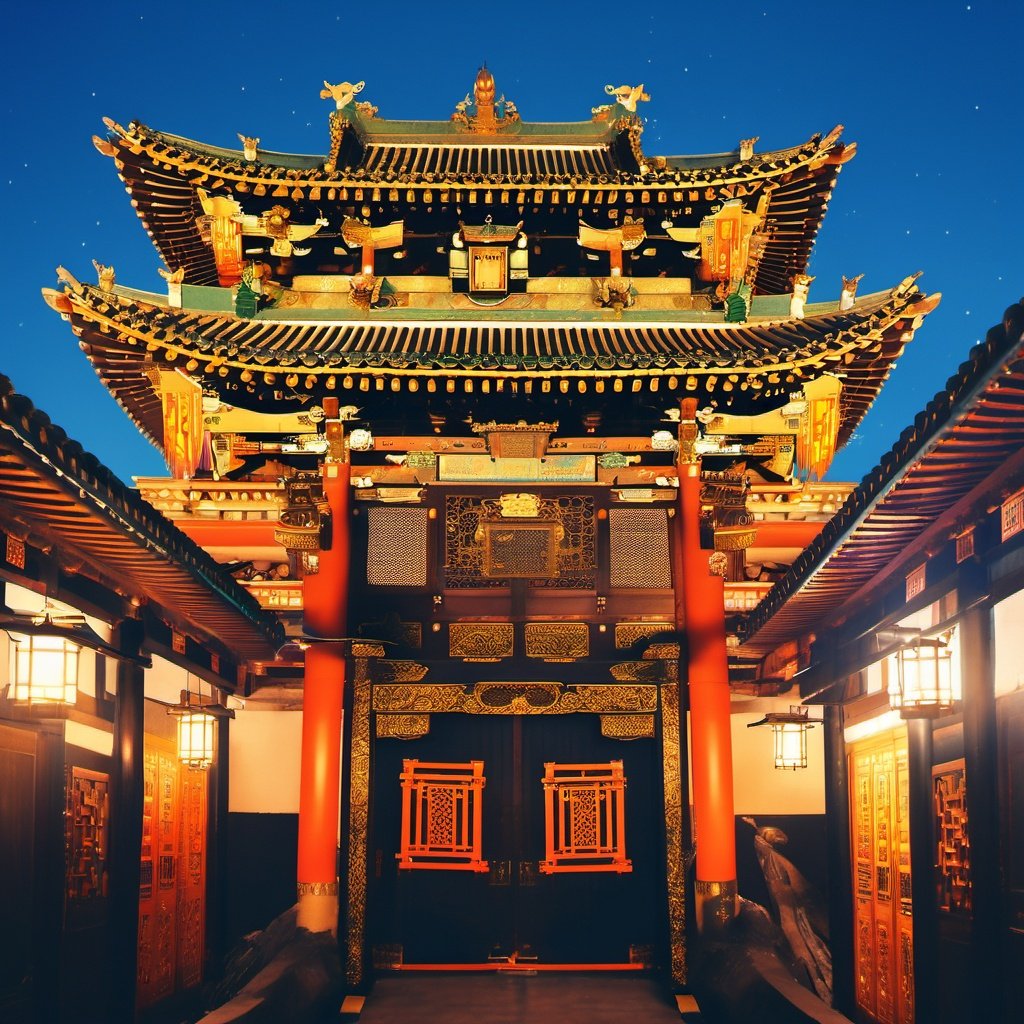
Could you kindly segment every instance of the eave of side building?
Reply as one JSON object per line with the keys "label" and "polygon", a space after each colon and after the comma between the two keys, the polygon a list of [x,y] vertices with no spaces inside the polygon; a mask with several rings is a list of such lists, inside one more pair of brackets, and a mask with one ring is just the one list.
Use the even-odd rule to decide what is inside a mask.
{"label": "eave of side building", "polygon": [[[988,332],[985,342],[975,347],[944,389],[916,417],[891,450],[851,494],[846,503],[754,611],[745,618],[737,657],[760,660],[786,642],[836,629],[866,607],[881,588],[906,576],[1024,482],[1024,306],[1009,308],[1003,322]],[[800,679],[803,697],[812,697],[828,684],[840,660],[848,673],[863,667],[863,663],[843,658],[814,666]]]}
{"label": "eave of side building", "polygon": [[0,526],[51,551],[73,573],[89,576],[113,592],[122,593],[137,606],[149,605],[167,625],[231,660],[266,659],[283,643],[283,631],[276,617],[261,610],[258,603],[207,554],[111,472],[15,390],[7,378],[0,375]]}

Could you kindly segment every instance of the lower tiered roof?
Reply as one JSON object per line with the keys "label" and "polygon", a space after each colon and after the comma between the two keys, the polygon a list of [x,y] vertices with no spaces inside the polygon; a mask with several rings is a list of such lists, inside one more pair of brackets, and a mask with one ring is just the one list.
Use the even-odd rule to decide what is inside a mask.
{"label": "lower tiered roof", "polygon": [[110,290],[81,283],[63,270],[64,291],[44,293],[52,307],[68,317],[97,373],[147,437],[159,445],[162,432],[160,396],[150,380],[154,368],[179,369],[235,406],[266,411],[296,411],[333,395],[360,405],[368,419],[411,421],[429,433],[428,414],[441,397],[450,409],[472,411],[475,395],[486,399],[486,418],[529,416],[534,401],[562,407],[561,416],[603,412],[625,421],[650,418],[638,409],[637,394],[664,391],[652,400],[652,408],[672,402],[671,392],[694,394],[699,403],[745,415],[781,407],[803,382],[829,373],[842,380],[838,443],[845,443],[871,405],[895,361],[940,296],[925,296],[911,276],[890,291],[863,296],[848,310],[838,310],[836,302],[810,305],[803,320],[787,316],[788,298],[755,300],[747,323],[725,323],[720,312],[673,314],[657,310],[551,312],[399,309],[267,309],[249,319],[225,310],[227,289],[186,289],[189,308],[172,307],[165,297],[115,286]]}

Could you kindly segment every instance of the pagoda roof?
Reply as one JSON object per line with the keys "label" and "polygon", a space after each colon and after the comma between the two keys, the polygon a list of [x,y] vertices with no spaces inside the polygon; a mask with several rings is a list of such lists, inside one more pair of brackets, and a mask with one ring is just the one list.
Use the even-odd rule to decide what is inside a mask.
{"label": "pagoda roof", "polygon": [[839,311],[835,302],[811,304],[803,320],[766,312],[741,324],[724,322],[721,313],[689,314],[689,320],[667,319],[665,312],[606,314],[582,321],[579,311],[566,312],[562,318],[526,319],[519,313],[455,311],[385,310],[379,316],[368,310],[265,310],[251,320],[211,308],[175,308],[162,296],[116,287],[111,291],[81,283],[63,270],[64,291],[45,293],[50,305],[68,317],[97,373],[147,437],[160,447],[162,434],[160,397],[148,378],[154,367],[178,368],[218,391],[233,405],[269,411],[296,410],[354,386],[361,405],[397,400],[414,405],[421,383],[428,392],[451,383],[453,389],[529,394],[534,385],[572,393],[598,392],[625,416],[638,389],[677,388],[693,393],[701,405],[729,406],[732,412],[763,411],[783,404],[801,382],[829,373],[843,378],[838,443],[845,443],[876,397],[893,364],[925,315],[938,305],[939,295],[925,296],[911,276],[892,290],[860,297],[850,309]]}
{"label": "pagoda roof", "polygon": [[945,386],[918,415],[876,467],[868,473],[833,518],[744,622],[738,656],[752,658],[767,654],[783,642],[836,625],[869,599],[869,594],[892,579],[900,579],[929,557],[929,549],[975,519],[977,501],[988,507],[992,491],[1005,494],[1024,478],[1024,305],[1009,308],[1002,323],[989,331],[984,343],[977,345]]}
{"label": "pagoda roof", "polygon": [[641,120],[615,104],[607,120],[549,124],[518,121],[496,134],[467,133],[456,121],[391,121],[360,113],[352,105],[338,112],[341,131],[334,157],[284,154],[257,149],[255,160],[246,160],[243,151],[208,145],[132,122],[126,127],[106,118],[109,135],[93,139],[99,151],[113,158],[138,213],[169,269],[184,268],[187,283],[210,286],[218,282],[213,251],[203,240],[196,222],[201,210],[197,188],[251,205],[274,202],[330,217],[331,206],[367,200],[388,204],[387,217],[399,216],[408,204],[456,206],[465,191],[481,190],[483,202],[506,206],[585,207],[595,204],[655,210],[654,222],[673,218],[695,225],[725,201],[750,196],[753,203],[768,194],[764,215],[769,235],[753,288],[762,295],[788,292],[793,275],[804,272],[840,167],[855,154],[855,145],[840,143],[841,126],[794,147],[764,153],[647,157],[640,147]]}
{"label": "pagoda roof", "polygon": [[261,610],[256,600],[211,557],[103,465],[14,389],[8,377],[0,376],[0,516],[13,518],[80,572],[121,593],[127,591],[152,603],[165,622],[234,660],[267,659],[284,642],[283,631],[276,617]]}

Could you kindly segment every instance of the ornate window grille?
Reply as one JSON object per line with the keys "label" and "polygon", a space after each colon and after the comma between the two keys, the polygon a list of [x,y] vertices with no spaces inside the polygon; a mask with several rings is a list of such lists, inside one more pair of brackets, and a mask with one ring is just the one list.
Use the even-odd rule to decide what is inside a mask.
{"label": "ornate window grille", "polygon": [[483,762],[453,763],[420,762],[414,759],[404,759],[401,777],[402,799],[401,844],[397,857],[400,868],[455,870],[486,872],[490,866],[481,856],[482,814],[482,792],[485,785]]}
{"label": "ornate window grille", "polygon": [[546,763],[543,781],[545,794],[546,858],[539,866],[542,873],[594,871],[623,873],[632,871],[632,865],[626,856],[625,839],[624,794],[626,782],[621,760],[602,764],[564,764]]}

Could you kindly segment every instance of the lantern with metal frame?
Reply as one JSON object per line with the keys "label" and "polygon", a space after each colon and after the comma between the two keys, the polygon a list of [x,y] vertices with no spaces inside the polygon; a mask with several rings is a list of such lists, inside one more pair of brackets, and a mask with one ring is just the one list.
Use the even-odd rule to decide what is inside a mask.
{"label": "lantern with metal frame", "polygon": [[16,703],[35,705],[68,705],[76,703],[78,690],[80,638],[90,634],[98,640],[81,613],[73,610],[61,612],[47,598],[38,612],[17,613],[4,608],[0,617],[0,627],[7,630],[13,646],[12,684],[8,695]]}
{"label": "lantern with metal frame", "polygon": [[767,712],[762,720],[748,724],[748,728],[769,724],[772,728],[774,751],[774,768],[784,770],[795,770],[808,767],[807,732],[816,724],[820,724],[820,719],[809,719],[809,708],[798,706],[791,706],[789,712]]}
{"label": "lantern with metal frame", "polygon": [[168,707],[168,713],[177,717],[177,758],[187,767],[202,770],[210,767],[215,758],[216,725],[218,718],[234,718],[234,711],[219,703],[216,698],[194,694],[188,688],[182,690],[179,704]]}
{"label": "lantern with metal frame", "polygon": [[10,633],[14,654],[11,699],[19,703],[34,704],[75,704],[77,697],[80,647],[64,636],[41,633],[28,634]]}
{"label": "lantern with metal frame", "polygon": [[917,635],[895,652],[896,664],[895,687],[890,674],[888,692],[891,709],[899,711],[901,718],[932,718],[952,711],[958,702],[954,689],[952,665],[951,633],[939,637],[924,637]]}

